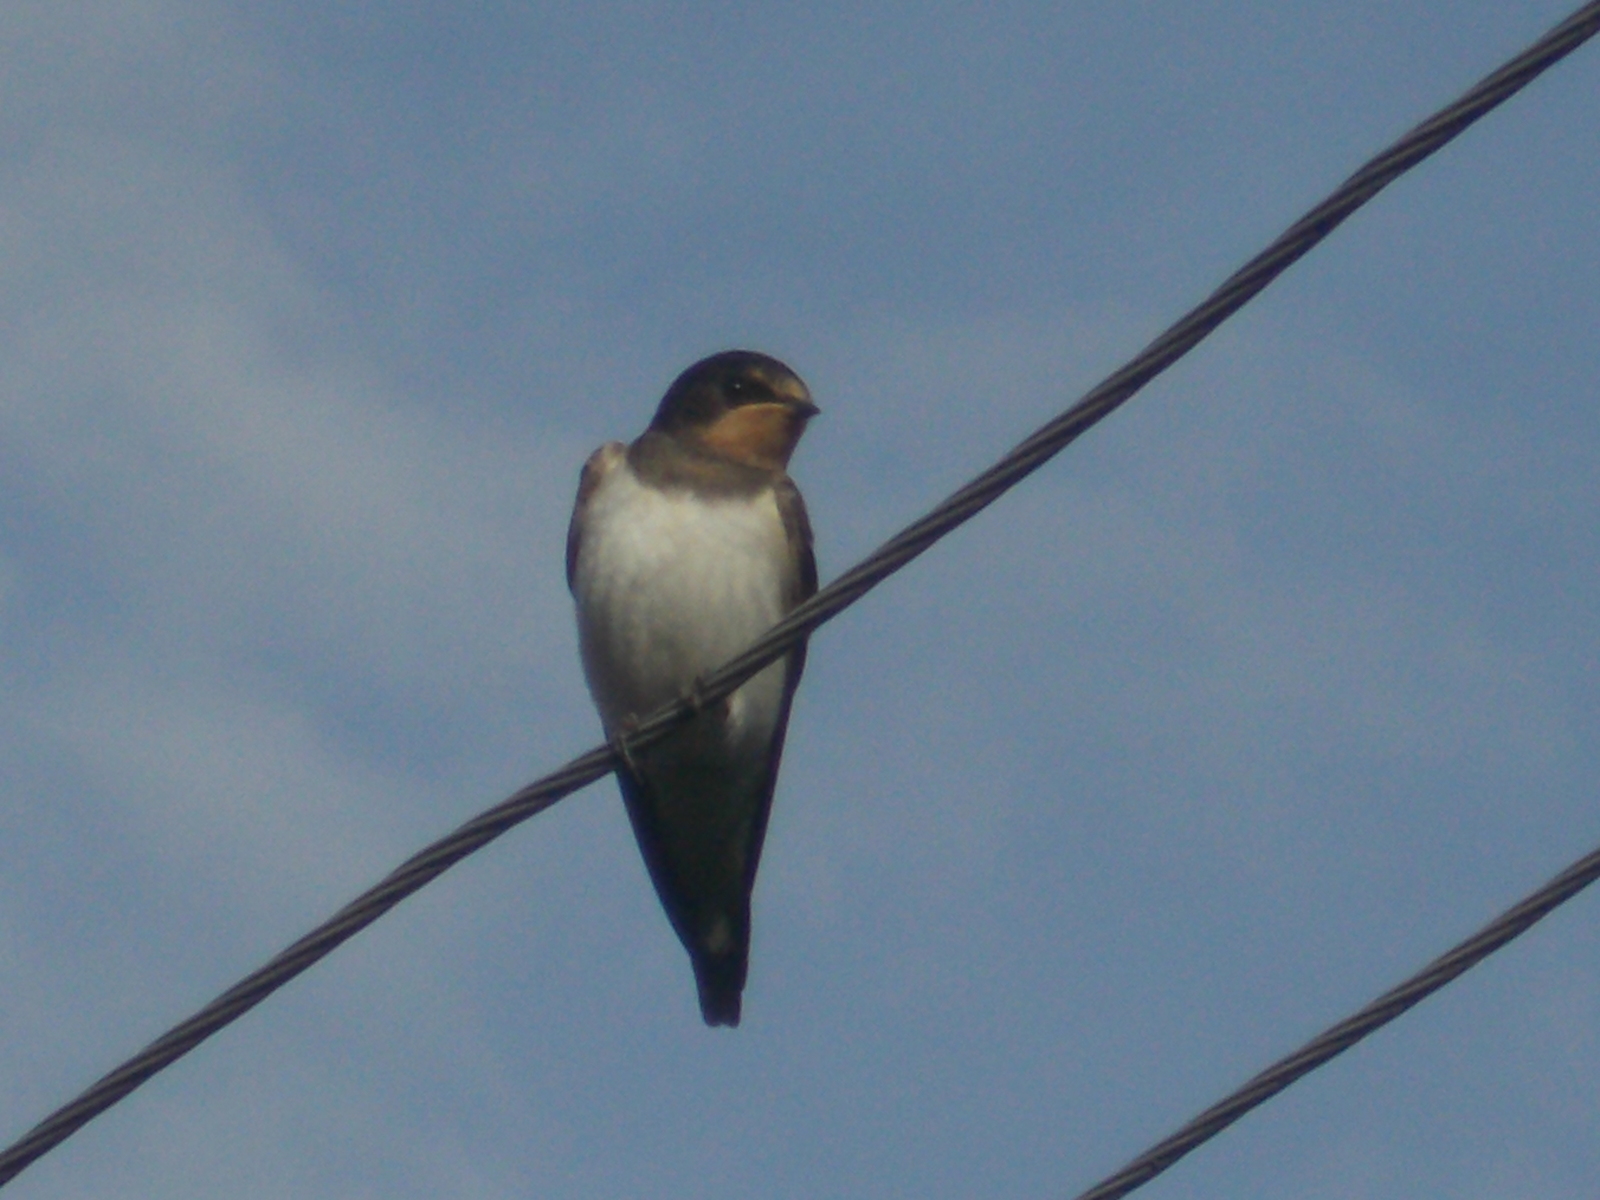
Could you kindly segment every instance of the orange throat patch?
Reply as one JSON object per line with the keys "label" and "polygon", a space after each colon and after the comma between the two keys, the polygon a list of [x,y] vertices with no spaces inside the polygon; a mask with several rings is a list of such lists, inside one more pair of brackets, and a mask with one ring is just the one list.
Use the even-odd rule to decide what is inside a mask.
{"label": "orange throat patch", "polygon": [[784,470],[804,430],[805,418],[791,406],[781,403],[757,403],[731,408],[700,433],[699,439],[705,446],[722,456],[751,465],[771,469]]}

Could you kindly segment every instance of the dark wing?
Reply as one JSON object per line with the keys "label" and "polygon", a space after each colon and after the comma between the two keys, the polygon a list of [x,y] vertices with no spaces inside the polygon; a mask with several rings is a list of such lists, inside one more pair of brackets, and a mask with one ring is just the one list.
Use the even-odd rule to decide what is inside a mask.
{"label": "dark wing", "polygon": [[586,462],[581,474],[579,486],[569,526],[566,549],[566,574],[569,590],[573,589],[581,545],[583,519],[587,504],[603,479],[625,455],[626,449],[619,441],[600,446]]}
{"label": "dark wing", "polygon": [[[763,788],[764,794],[753,824],[746,860],[746,891],[753,889],[781,759],[793,697],[802,676],[807,652],[807,641],[803,639],[788,654],[786,683],[771,746]],[[791,479],[784,475],[775,486],[775,497],[796,569],[792,592],[787,607],[792,609],[816,593],[818,582],[811,527],[801,494]]]}
{"label": "dark wing", "polygon": [[[747,876],[707,896],[684,890],[686,881],[672,867],[662,838],[660,801],[649,780],[637,775],[627,765],[619,765],[616,775],[634,834],[662,907],[692,962],[703,1020],[709,1025],[739,1025],[742,993],[747,977],[750,934],[750,890]],[[708,910],[729,922],[727,943],[714,950],[703,939],[701,926]]]}
{"label": "dark wing", "polygon": [[797,589],[790,604],[791,609],[816,593],[818,583],[812,533],[806,509],[801,494],[792,480],[785,475],[775,487],[775,496],[789,545],[797,561]]}

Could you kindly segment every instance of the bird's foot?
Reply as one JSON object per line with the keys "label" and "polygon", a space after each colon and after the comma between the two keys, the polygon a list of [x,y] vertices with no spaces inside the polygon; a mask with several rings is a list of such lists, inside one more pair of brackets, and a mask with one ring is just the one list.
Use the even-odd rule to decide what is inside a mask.
{"label": "bird's foot", "polygon": [[705,694],[705,675],[697,675],[685,693],[684,698],[693,716],[698,717],[709,711],[719,718],[726,718],[730,708],[730,697],[725,697],[713,703],[707,700]]}
{"label": "bird's foot", "polygon": [[636,717],[629,715],[621,720],[610,736],[609,743],[614,753],[628,774],[637,779],[640,775],[637,764],[627,743],[638,730],[639,723]]}

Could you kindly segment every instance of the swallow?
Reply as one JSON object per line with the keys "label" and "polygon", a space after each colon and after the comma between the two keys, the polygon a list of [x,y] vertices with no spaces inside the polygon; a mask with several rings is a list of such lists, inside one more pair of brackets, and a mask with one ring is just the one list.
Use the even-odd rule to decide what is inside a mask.
{"label": "swallow", "polygon": [[[567,579],[575,601],[583,671],[608,738],[618,743],[649,712],[695,689],[706,674],[725,664],[817,589],[817,575],[808,516],[786,467],[809,421],[819,410],[796,373],[764,353],[736,350],[716,354],[689,367],[670,385],[646,431],[629,445],[614,441],[595,451],[583,469],[567,542]],[[775,788],[791,705],[806,659],[803,641],[721,702],[707,707],[654,746],[624,756],[616,774],[636,840],[666,915],[690,956],[705,1024],[738,1026],[748,963],[751,897]]]}

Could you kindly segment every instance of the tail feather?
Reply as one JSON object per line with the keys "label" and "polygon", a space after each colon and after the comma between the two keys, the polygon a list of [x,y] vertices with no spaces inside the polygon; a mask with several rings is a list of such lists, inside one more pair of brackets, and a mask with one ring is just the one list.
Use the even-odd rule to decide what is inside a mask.
{"label": "tail feather", "polygon": [[745,984],[747,971],[747,954],[740,952],[717,956],[695,955],[693,961],[703,1019],[708,1026],[722,1026],[737,1027],[740,1023],[742,990]]}

